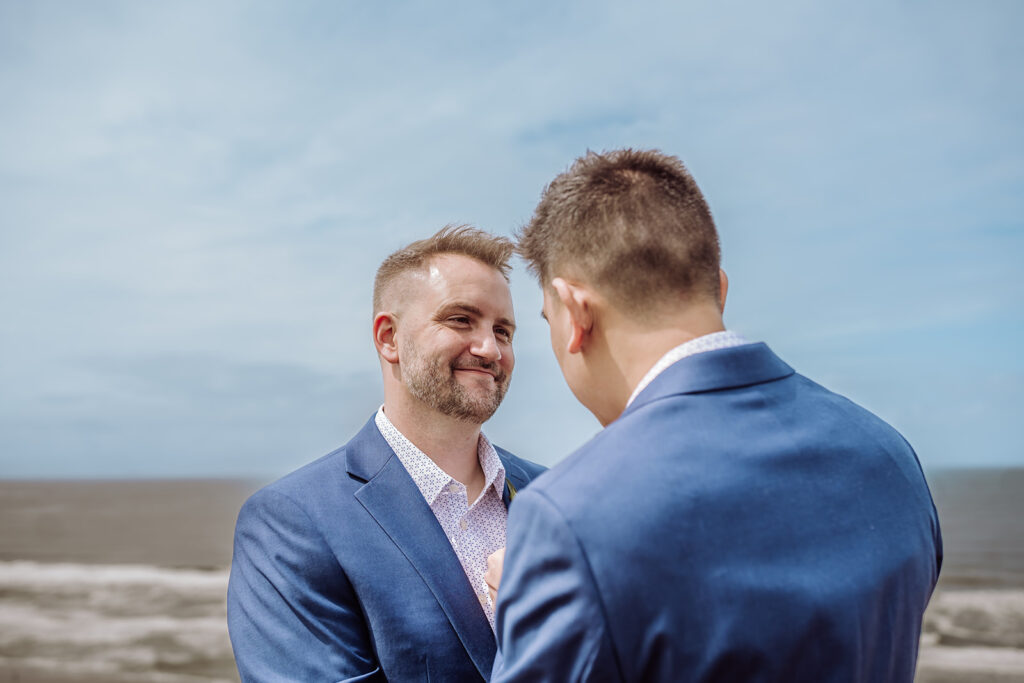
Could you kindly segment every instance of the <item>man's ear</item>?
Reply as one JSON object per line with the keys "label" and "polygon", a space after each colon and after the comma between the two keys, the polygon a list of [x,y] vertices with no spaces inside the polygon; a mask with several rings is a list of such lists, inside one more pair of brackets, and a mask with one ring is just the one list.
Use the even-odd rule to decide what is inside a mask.
{"label": "man's ear", "polygon": [[379,354],[387,361],[392,364],[398,363],[399,359],[396,337],[396,319],[393,313],[387,312],[381,312],[376,315],[373,322],[373,333],[375,346]]}
{"label": "man's ear", "polygon": [[561,278],[554,278],[551,284],[560,303],[568,312],[567,320],[571,328],[566,348],[569,353],[577,353],[581,351],[588,340],[593,327],[593,309],[590,292],[584,286],[570,283]]}
{"label": "man's ear", "polygon": [[724,270],[720,268],[719,272],[720,288],[719,308],[722,313],[724,310],[729,284],[727,275]]}

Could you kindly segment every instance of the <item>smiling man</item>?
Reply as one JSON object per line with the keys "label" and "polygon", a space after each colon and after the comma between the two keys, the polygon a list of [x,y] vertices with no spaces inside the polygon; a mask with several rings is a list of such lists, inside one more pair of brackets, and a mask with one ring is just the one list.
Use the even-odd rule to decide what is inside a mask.
{"label": "smiling man", "polygon": [[446,228],[389,256],[378,269],[374,289],[373,336],[383,374],[384,404],[355,437],[344,446],[256,493],[239,512],[228,598],[228,625],[239,670],[243,681],[357,681],[488,680],[495,652],[493,607],[483,578],[488,554],[504,546],[507,508],[512,496],[543,469],[492,445],[480,431],[506,395],[514,364],[512,342],[515,326],[508,276],[511,242],[465,226]]}

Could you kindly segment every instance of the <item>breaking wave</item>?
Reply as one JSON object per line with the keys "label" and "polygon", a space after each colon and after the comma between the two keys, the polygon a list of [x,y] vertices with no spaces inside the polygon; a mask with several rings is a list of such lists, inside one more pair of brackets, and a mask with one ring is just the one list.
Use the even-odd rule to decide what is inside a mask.
{"label": "breaking wave", "polygon": [[[228,579],[228,570],[173,569],[142,565],[55,564],[15,561],[0,563],[0,671],[24,669],[91,675],[101,680],[158,683],[219,683],[237,681],[226,625],[225,597]],[[958,589],[937,591],[925,616],[921,652],[922,680],[928,681],[927,671],[982,671],[1024,676],[1024,589]]]}
{"label": "breaking wave", "polygon": [[150,566],[51,564],[0,561],[0,663],[8,668],[19,667],[111,676],[118,679],[131,674],[132,680],[174,683],[178,681],[237,681],[226,628],[225,596],[229,572],[159,568]]}

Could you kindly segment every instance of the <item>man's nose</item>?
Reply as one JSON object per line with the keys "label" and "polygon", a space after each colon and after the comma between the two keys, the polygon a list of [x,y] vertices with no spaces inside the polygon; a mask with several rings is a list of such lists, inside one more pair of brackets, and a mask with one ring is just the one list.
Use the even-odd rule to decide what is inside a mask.
{"label": "man's nose", "polygon": [[496,362],[500,360],[502,356],[497,340],[494,334],[490,332],[485,332],[477,335],[471,348],[471,352],[476,356],[484,359],[489,362]]}

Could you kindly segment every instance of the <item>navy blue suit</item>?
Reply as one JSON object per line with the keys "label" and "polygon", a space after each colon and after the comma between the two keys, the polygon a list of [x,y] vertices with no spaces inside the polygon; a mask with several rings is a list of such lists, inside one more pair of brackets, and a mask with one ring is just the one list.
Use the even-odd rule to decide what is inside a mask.
{"label": "navy blue suit", "polygon": [[835,683],[913,681],[922,616],[938,576],[942,554],[937,515],[916,456],[902,436],[874,415],[796,373],[763,344],[750,344],[686,357],[662,372],[611,425],[524,491],[509,514],[506,556],[497,609],[499,650],[492,681],[606,681]]}
{"label": "navy blue suit", "polygon": [[[371,419],[348,444],[255,493],[243,506],[237,524],[228,598],[228,626],[242,681],[487,681],[495,653],[495,641],[489,624],[449,540],[416,485]],[[522,490],[543,468],[496,448],[512,486]],[[507,483],[504,502],[510,502]]]}

